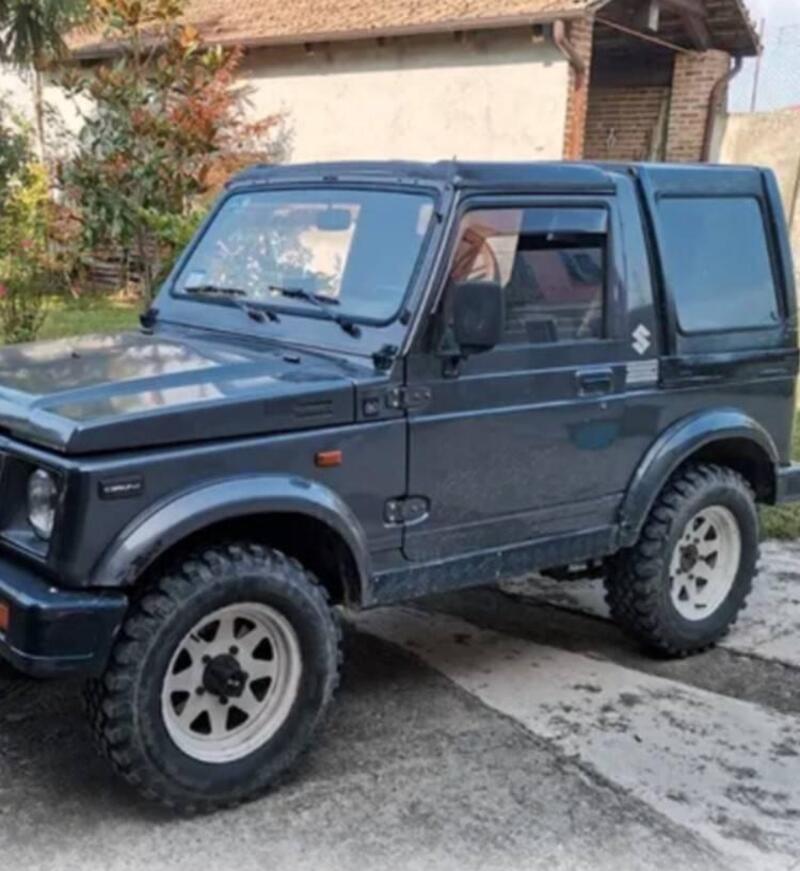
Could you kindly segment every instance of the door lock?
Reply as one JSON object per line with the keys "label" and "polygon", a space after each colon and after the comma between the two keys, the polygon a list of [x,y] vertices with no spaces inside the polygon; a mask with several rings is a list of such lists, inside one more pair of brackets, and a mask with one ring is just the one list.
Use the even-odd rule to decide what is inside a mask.
{"label": "door lock", "polygon": [[430,388],[418,386],[416,387],[400,387],[392,389],[387,395],[386,401],[389,408],[397,410],[403,410],[408,411],[425,407],[432,400],[432,392]]}
{"label": "door lock", "polygon": [[405,497],[389,500],[385,505],[385,520],[387,524],[392,526],[411,525],[422,522],[427,519],[430,511],[430,501],[424,497]]}

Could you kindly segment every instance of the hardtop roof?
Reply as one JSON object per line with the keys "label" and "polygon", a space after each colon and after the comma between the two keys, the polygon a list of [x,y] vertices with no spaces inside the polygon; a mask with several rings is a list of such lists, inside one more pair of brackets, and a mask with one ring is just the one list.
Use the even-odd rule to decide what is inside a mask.
{"label": "hardtop roof", "polygon": [[249,168],[232,179],[231,185],[246,184],[298,182],[322,180],[376,182],[425,185],[439,187],[448,185],[456,188],[494,186],[526,186],[568,188],[579,188],[583,190],[613,190],[614,184],[608,171],[594,164],[562,162],[481,162],[443,161],[431,163],[407,161],[344,161],[326,163],[292,164],[280,166],[259,165]]}
{"label": "hardtop roof", "polygon": [[278,165],[255,165],[236,175],[229,183],[229,187],[295,183],[329,182],[376,183],[476,189],[493,188],[567,192],[614,193],[619,175],[651,175],[663,181],[672,178],[676,182],[692,182],[691,186],[707,182],[711,188],[717,189],[724,180],[741,181],[743,174],[752,178],[760,172],[754,167],[728,166],[701,164],[677,164],[622,162],[485,162],[443,161],[432,163],[405,161],[345,161],[341,162]]}

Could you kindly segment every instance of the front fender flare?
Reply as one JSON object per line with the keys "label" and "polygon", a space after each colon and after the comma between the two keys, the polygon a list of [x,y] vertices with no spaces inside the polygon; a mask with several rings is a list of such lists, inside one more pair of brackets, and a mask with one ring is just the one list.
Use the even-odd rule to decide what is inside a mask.
{"label": "front fender flare", "polygon": [[634,544],[659,494],[673,473],[694,453],[715,442],[733,439],[745,440],[759,447],[777,469],[780,455],[769,433],[757,422],[737,409],[712,409],[699,412],[677,422],[665,432],[648,451],[635,473],[622,504],[620,516],[620,547],[629,547]]}
{"label": "front fender flare", "polygon": [[357,569],[360,590],[352,592],[360,596],[366,591],[370,572],[370,560],[366,536],[360,523],[346,503],[332,491],[317,483],[300,478],[275,475],[261,475],[220,480],[183,493],[155,505],[128,525],[119,535],[94,568],[90,585],[99,588],[120,588],[132,585],[145,569],[170,548],[193,534],[219,522],[236,518],[271,513],[296,513],[311,517],[324,523],[341,537],[350,549]]}

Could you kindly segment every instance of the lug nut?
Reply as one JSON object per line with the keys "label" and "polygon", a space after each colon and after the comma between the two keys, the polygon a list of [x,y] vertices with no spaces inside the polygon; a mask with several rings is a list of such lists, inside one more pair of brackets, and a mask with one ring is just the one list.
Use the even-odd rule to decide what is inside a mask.
{"label": "lug nut", "polygon": [[238,647],[234,646],[231,646],[229,651],[231,655],[235,656],[239,653]]}

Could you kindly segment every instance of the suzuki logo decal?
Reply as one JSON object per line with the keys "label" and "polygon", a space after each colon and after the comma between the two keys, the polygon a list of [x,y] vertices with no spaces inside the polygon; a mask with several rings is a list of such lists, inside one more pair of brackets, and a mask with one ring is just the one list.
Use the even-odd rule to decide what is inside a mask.
{"label": "suzuki logo decal", "polygon": [[633,333],[633,337],[634,341],[632,347],[636,353],[642,356],[651,348],[652,344],[651,340],[652,334],[650,330],[645,325],[641,324]]}

